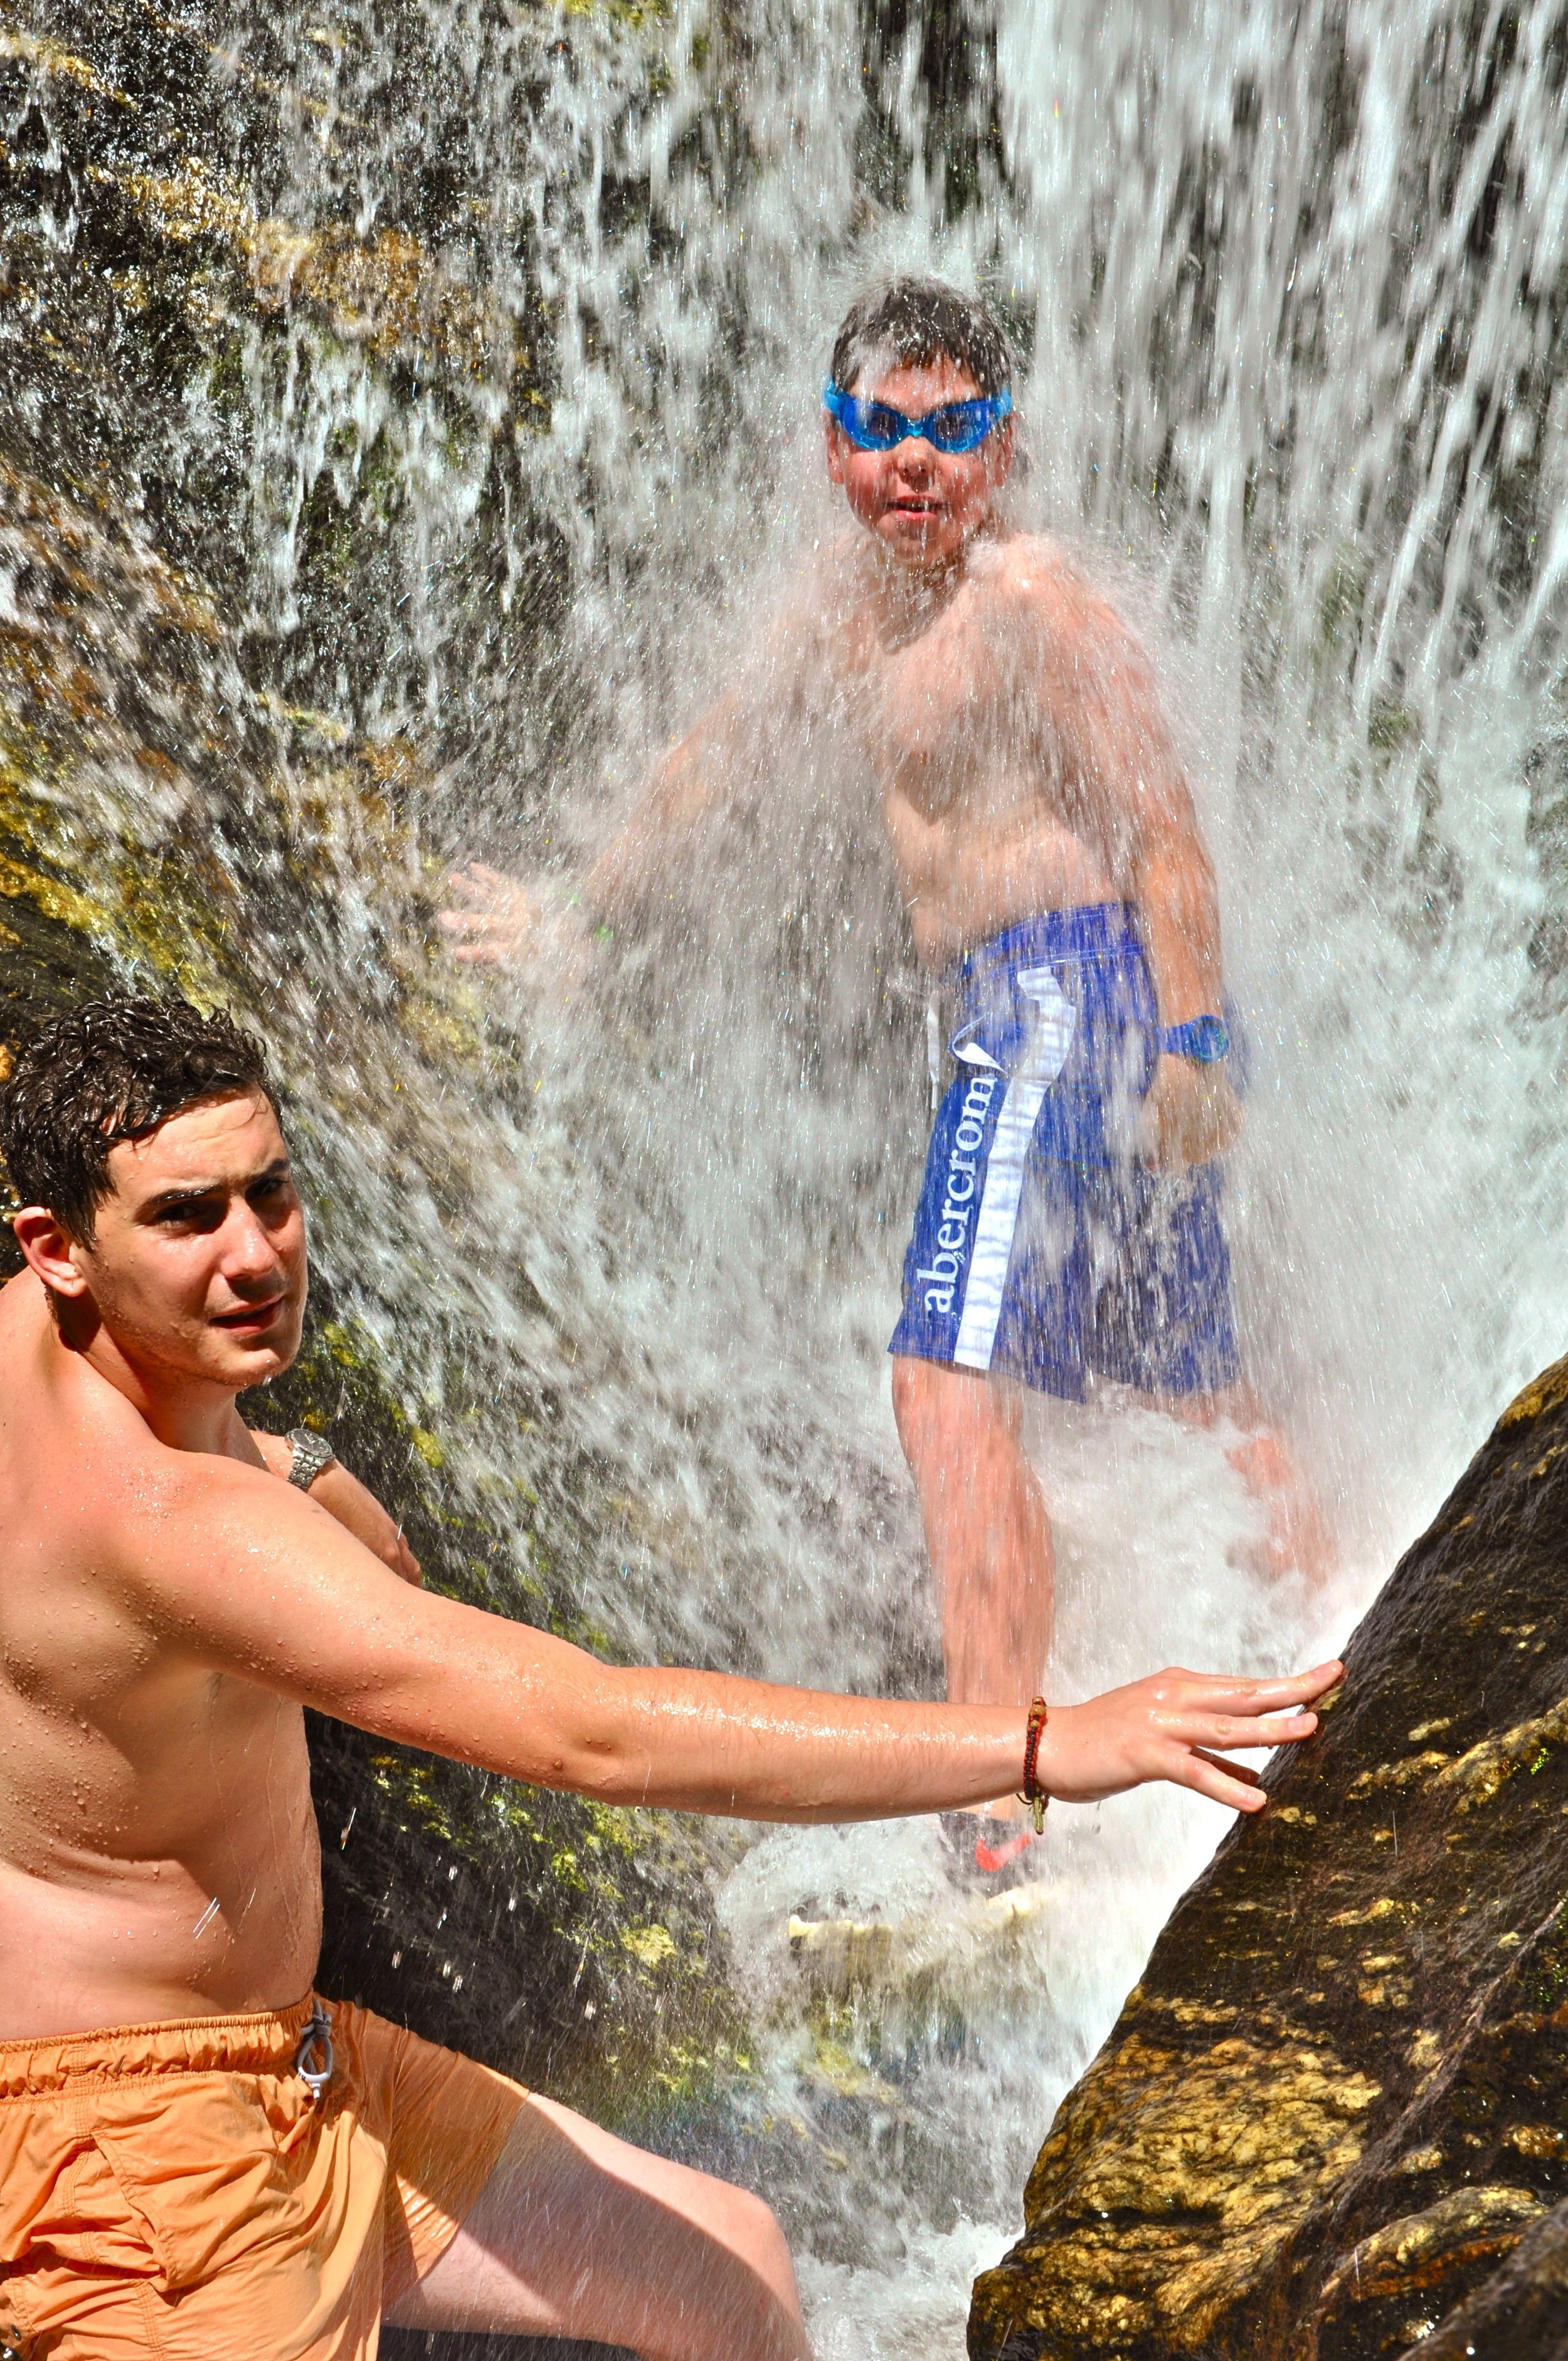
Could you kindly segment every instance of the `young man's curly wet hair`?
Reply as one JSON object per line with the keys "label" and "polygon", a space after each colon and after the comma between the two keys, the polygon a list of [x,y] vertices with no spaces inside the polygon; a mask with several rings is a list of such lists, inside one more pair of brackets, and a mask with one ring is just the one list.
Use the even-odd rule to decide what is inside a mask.
{"label": "young man's curly wet hair", "polygon": [[111,1191],[107,1158],[115,1144],[143,1137],[187,1106],[226,1095],[258,1094],[279,1108],[261,1044],[220,1010],[204,1016],[181,997],[124,994],[85,1001],[46,1020],[19,1049],[9,1079],[0,1090],[0,1147],[17,1203],[46,1206],[80,1244],[93,1245],[97,1207]]}

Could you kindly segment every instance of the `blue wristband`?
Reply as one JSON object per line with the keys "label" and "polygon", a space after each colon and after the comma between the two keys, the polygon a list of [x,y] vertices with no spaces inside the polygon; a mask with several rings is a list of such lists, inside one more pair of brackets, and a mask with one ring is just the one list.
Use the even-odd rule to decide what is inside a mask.
{"label": "blue wristband", "polygon": [[1213,1014],[1205,1014],[1185,1023],[1161,1030],[1159,1038],[1160,1053],[1187,1057],[1203,1064],[1216,1063],[1225,1059],[1231,1048],[1229,1030],[1222,1017]]}

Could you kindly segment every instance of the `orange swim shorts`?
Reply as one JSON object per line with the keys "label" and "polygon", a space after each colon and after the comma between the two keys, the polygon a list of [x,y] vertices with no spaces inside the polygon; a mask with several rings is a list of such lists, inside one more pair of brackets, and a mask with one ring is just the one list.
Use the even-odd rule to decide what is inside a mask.
{"label": "orange swim shorts", "polygon": [[495,2165],[527,2094],[515,2082],[345,2003],[328,2005],[333,2072],[316,2097],[296,2067],[325,2064],[319,2042],[301,2054],[314,1996],[281,2013],[216,2016],[0,2045],[0,2346],[30,2361],[374,2361],[382,2315],[427,2272],[453,2237]]}

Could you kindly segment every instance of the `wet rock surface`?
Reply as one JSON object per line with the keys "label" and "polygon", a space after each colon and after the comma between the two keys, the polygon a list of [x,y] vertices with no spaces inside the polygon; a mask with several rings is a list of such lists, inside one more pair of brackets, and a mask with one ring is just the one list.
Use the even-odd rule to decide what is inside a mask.
{"label": "wet rock surface", "polygon": [[[598,1539],[615,1548],[626,1471],[559,1438],[546,1316],[521,1270],[510,1284],[537,1323],[537,1353],[491,1370],[462,1313],[425,1336],[411,1361],[394,1273],[381,1307],[364,1249],[385,1226],[374,1205],[377,1164],[396,1160],[402,1193],[433,1222],[471,1220],[477,1137],[455,1115],[455,1075],[480,1094],[513,1090],[522,1038],[489,1025],[431,941],[423,856],[396,798],[418,777],[413,757],[277,719],[247,688],[216,603],[107,505],[75,499],[0,458],[0,571],[11,593],[0,627],[0,1072],[28,1027],[51,1007],[126,980],[228,1005],[267,1032],[288,1089],[290,1128],[313,1201],[313,1295],[302,1358],[288,1378],[242,1406],[258,1426],[318,1426],[402,1521],[433,1584],[459,1597],[611,1650],[583,1616],[581,1584]],[[631,2091],[642,2119],[707,2089],[730,2032],[708,1971],[718,1949],[700,1838],[663,1815],[620,1814],[530,1790],[323,1722],[312,1732],[329,1908],[321,1985],[623,2120]],[[499,1410],[532,1461],[491,1480],[473,1435]],[[378,944],[375,994],[354,989],[355,941]],[[1,1277],[16,1266],[8,1233],[0,1230]]]}
{"label": "wet rock surface", "polygon": [[[487,993],[452,961],[435,924],[452,845],[471,850],[493,809],[512,837],[563,748],[600,726],[596,685],[561,652],[567,569],[548,428],[574,312],[541,290],[575,251],[578,127],[611,228],[640,204],[639,127],[663,104],[674,15],[615,0],[566,13],[234,6],[24,0],[0,27],[0,1063],[40,1012],[108,983],[173,985],[262,1031],[287,1086],[290,1136],[312,1205],[313,1306],[300,1367],[248,1411],[261,1426],[318,1425],[403,1521],[433,1585],[615,1655],[761,1669],[751,1602],[777,1571],[776,1498],[825,1523],[888,1510],[872,1484],[817,1483],[768,1401],[755,1427],[767,1480],[746,1492],[707,1396],[603,1312],[624,1235],[592,1210],[600,1165],[625,1164],[615,1076],[649,1052],[619,1016],[583,1100],[535,1095],[554,1056],[531,1005]],[[323,1982],[655,2143],[860,2221],[818,2160],[847,2100],[827,2089],[817,2119],[734,2123],[731,2094],[756,2069],[708,1894],[731,1839],[665,1816],[603,1813],[320,1724],[311,1731],[328,1899]],[[672,159],[723,189],[735,162],[716,105]],[[737,69],[735,43],[717,24],[701,69],[718,92]],[[899,1597],[888,1660],[911,1681],[910,1615]],[[610,120],[630,144],[608,177],[598,159]],[[616,1184],[633,1245],[646,1194]]]}
{"label": "wet rock surface", "polygon": [[[659,1548],[627,1528],[642,1509],[637,1477],[612,1454],[565,1439],[561,1392],[585,1358],[527,1274],[528,1235],[494,1235],[496,1123],[526,1141],[536,1080],[526,1020],[496,1014],[449,961],[433,923],[454,772],[488,729],[487,680],[543,682],[559,567],[521,487],[519,455],[549,415],[548,336],[530,255],[534,225],[477,204],[450,137],[503,48],[523,127],[551,50],[488,19],[472,44],[406,7],[372,40],[350,13],[66,3],[4,11],[0,55],[0,1061],[42,1011],[112,983],[175,987],[262,1030],[287,1084],[291,1137],[313,1204],[313,1305],[299,1367],[247,1411],[259,1426],[319,1426],[400,1518],[435,1586],[613,1653],[640,1653],[602,1611]],[[718,1954],[701,1837],[661,1817],[601,1813],[322,1724],[312,1731],[329,1907],[322,1983],[639,2129],[723,2085],[733,2029],[711,1973]],[[433,567],[459,697],[403,702],[396,620]],[[428,1278],[433,1243],[486,1231],[495,1292],[414,1312],[408,1274]],[[431,556],[415,444],[474,497],[449,566]],[[574,30],[638,49],[638,12],[609,6]],[[364,434],[324,421],[344,386]],[[373,223],[357,210],[366,175],[378,189]]]}
{"label": "wet rock surface", "polygon": [[969,2347],[977,2361],[1398,2361],[1546,2360],[1568,2348],[1568,1369],[1552,1367],[1508,1410],[1431,1528],[1403,1559],[1347,1649],[1347,1675],[1312,1746],[1286,1750],[1270,1767],[1271,1809],[1231,1837],[1173,1916],[1107,2045],[1059,2111],[1027,2185],[1025,2237],[975,2288]]}

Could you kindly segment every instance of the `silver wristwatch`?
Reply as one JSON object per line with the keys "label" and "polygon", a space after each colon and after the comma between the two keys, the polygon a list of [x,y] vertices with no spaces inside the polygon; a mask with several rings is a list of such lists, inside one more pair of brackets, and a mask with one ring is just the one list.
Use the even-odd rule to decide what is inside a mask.
{"label": "silver wristwatch", "polygon": [[292,1449],[292,1459],[287,1480],[291,1485],[306,1491],[323,1470],[334,1462],[335,1455],[331,1441],[325,1436],[310,1429],[301,1428],[291,1432],[286,1438]]}

